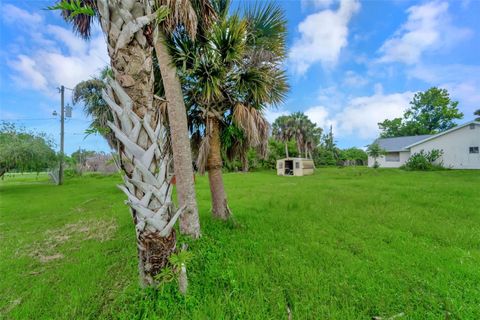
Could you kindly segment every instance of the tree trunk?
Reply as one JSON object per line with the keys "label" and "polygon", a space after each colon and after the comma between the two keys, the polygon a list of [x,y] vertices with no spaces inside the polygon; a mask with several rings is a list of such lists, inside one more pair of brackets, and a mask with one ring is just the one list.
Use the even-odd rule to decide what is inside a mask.
{"label": "tree trunk", "polygon": [[200,237],[200,226],[197,203],[195,195],[194,177],[191,152],[187,121],[187,114],[180,82],[173,64],[165,42],[165,38],[160,30],[156,29],[154,42],[156,54],[160,69],[165,90],[167,102],[167,108],[174,163],[174,170],[178,195],[179,207],[186,206],[186,211],[180,218],[180,232],[196,238]]}
{"label": "tree trunk", "polygon": [[184,208],[180,208],[175,214],[171,210],[172,188],[170,184],[171,175],[169,171],[170,153],[165,126],[159,110],[153,104],[153,91],[154,83],[152,57],[153,51],[148,39],[150,24],[154,23],[156,17],[141,0],[116,2],[104,0],[98,0],[97,5],[102,29],[106,37],[114,79],[109,79],[102,96],[111,109],[115,121],[107,123],[118,142],[119,148],[118,152],[124,173],[124,184],[118,186],[127,196],[136,232],[139,261],[139,271],[142,284],[146,286],[158,284],[155,277],[168,263],[168,259],[175,249],[176,239],[173,227]]}
{"label": "tree trunk", "polygon": [[286,158],[289,158],[288,148],[288,144],[289,143],[285,142],[285,148]]}
{"label": "tree trunk", "polygon": [[242,168],[242,172],[247,173],[249,171],[249,167],[248,154],[242,154],[241,156]]}
{"label": "tree trunk", "polygon": [[207,168],[212,201],[212,213],[214,217],[219,218],[226,221],[231,215],[227,202],[222,175],[222,161],[221,154],[220,133],[219,120],[214,117],[209,117],[206,124],[210,126],[210,149],[207,160]]}

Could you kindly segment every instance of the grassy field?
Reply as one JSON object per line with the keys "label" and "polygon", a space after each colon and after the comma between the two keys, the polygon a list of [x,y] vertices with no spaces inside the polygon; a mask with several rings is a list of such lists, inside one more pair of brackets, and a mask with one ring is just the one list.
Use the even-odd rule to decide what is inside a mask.
{"label": "grassy field", "polygon": [[190,293],[185,297],[178,295],[175,283],[165,285],[160,291],[142,291],[138,287],[134,231],[123,195],[115,186],[121,179],[116,176],[91,176],[68,179],[62,188],[49,184],[45,176],[14,176],[0,183],[0,318],[29,319],[287,319],[287,305],[291,310],[293,319],[370,319],[374,316],[388,317],[403,313],[402,319],[480,319],[480,171],[410,172],[361,168],[335,169],[318,169],[314,177],[278,177],[272,172],[225,175],[225,183],[236,222],[225,224],[211,219],[209,212],[209,193],[206,176],[196,179],[203,234],[201,240],[189,244],[194,256],[189,266]]}

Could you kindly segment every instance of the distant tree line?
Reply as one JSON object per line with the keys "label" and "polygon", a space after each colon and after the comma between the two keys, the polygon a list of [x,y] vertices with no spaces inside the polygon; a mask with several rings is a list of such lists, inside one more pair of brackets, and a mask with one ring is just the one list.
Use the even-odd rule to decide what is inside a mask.
{"label": "distant tree line", "polygon": [[[325,133],[303,113],[297,112],[290,115],[279,116],[272,125],[272,133],[268,141],[267,153],[265,157],[261,157],[254,149],[250,149],[247,155],[248,164],[247,169],[272,169],[276,167],[276,160],[287,157],[299,157],[312,159],[316,166],[339,166],[366,165],[368,157],[365,151],[356,147],[342,149],[337,146],[335,141],[332,127]],[[231,171],[247,170],[238,157],[232,160],[226,159],[225,169]]]}
{"label": "distant tree line", "polygon": [[2,122],[0,125],[0,178],[9,171],[20,172],[38,172],[45,171],[57,162],[57,156],[53,148],[53,142],[45,134],[32,132],[28,131],[24,128],[8,122]]}

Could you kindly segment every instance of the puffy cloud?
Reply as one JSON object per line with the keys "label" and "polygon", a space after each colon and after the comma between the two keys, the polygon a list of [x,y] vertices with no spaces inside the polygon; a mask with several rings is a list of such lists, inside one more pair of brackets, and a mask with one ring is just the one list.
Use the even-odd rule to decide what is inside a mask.
{"label": "puffy cloud", "polygon": [[404,111],[409,106],[409,102],[413,96],[413,92],[386,94],[377,91],[373,96],[363,96],[354,98],[347,102],[347,106],[342,111],[335,115],[335,119],[338,123],[336,132],[339,136],[354,135],[364,139],[374,138],[379,134],[378,123],[386,119],[390,119],[402,116]]}
{"label": "puffy cloud", "polygon": [[33,25],[41,23],[43,20],[42,16],[36,13],[30,13],[27,11],[10,4],[2,5],[2,17],[5,22],[9,24],[18,24],[18,23],[26,25]]}
{"label": "puffy cloud", "polygon": [[316,106],[308,108],[304,113],[309,117],[309,118],[312,122],[316,123],[317,126],[325,129],[331,125],[336,126],[336,120],[329,117],[329,111],[326,107],[322,106]]}
{"label": "puffy cloud", "polygon": [[31,24],[37,24],[32,32],[31,27],[24,25],[19,29],[19,33],[25,33],[32,40],[28,43],[23,42],[11,59],[8,64],[13,71],[11,76],[21,87],[30,87],[44,92],[48,95],[54,94],[54,88],[63,85],[67,87],[73,87],[79,82],[90,78],[98,73],[109,61],[105,40],[99,30],[94,31],[91,41],[85,41],[75,36],[70,30],[56,25],[48,24],[44,25],[42,17],[36,14],[31,14],[12,5],[6,5],[3,9],[4,16],[7,12],[19,14],[9,21],[20,24],[20,20],[29,19]]}
{"label": "puffy cloud", "polygon": [[400,27],[391,38],[384,43],[379,50],[381,56],[378,62],[399,62],[407,64],[414,64],[420,61],[422,54],[427,51],[443,48],[450,46],[454,43],[469,36],[471,33],[470,29],[459,28],[452,25],[450,17],[448,13],[448,3],[435,1],[420,5],[410,7],[407,11],[408,15],[407,22]]}
{"label": "puffy cloud", "polygon": [[342,48],[346,47],[348,43],[348,25],[352,17],[359,9],[361,4],[356,0],[341,0],[339,8],[335,11],[328,9],[309,15],[299,24],[298,29],[300,33],[300,38],[295,41],[289,53],[289,58],[295,73],[302,75],[314,64],[319,62],[326,66],[334,66],[337,62]]}
{"label": "puffy cloud", "polygon": [[[378,123],[386,119],[390,119],[402,116],[405,110],[409,107],[409,103],[414,93],[409,91],[401,93],[384,94],[381,85],[377,84],[374,87],[375,94],[368,96],[363,96],[348,98],[344,99],[344,105],[342,109],[337,110],[320,105],[307,108],[304,112],[312,121],[325,130],[332,125],[334,133],[337,137],[343,137],[354,136],[360,139],[373,139],[377,137],[379,133]],[[282,112],[283,113],[276,116],[287,114],[286,112]]]}
{"label": "puffy cloud", "polygon": [[402,116],[405,109],[409,107],[409,103],[414,93],[410,92],[388,94],[384,94],[382,86],[377,83],[374,87],[375,94],[368,96],[364,96],[348,98],[345,99],[343,108],[337,111],[321,106],[316,106],[309,108],[305,111],[309,118],[319,126],[326,129],[332,124],[335,135],[340,137],[351,136],[355,136],[362,139],[372,139],[378,136],[379,131],[378,127],[378,123],[384,120]]}
{"label": "puffy cloud", "polygon": [[418,65],[412,68],[407,71],[408,76],[414,78],[419,79],[433,86],[438,86],[447,89],[453,99],[460,101],[460,109],[464,112],[467,119],[476,110],[480,104],[480,65],[446,64],[448,65]]}
{"label": "puffy cloud", "polygon": [[15,61],[10,62],[10,67],[18,73],[13,77],[15,82],[21,86],[26,88],[31,87],[35,89],[42,90],[47,90],[48,81],[44,75],[39,71],[38,72],[39,67],[35,61],[31,58],[27,56],[23,55],[19,55]]}
{"label": "puffy cloud", "polygon": [[265,109],[264,115],[268,122],[271,124],[280,116],[289,114],[289,112],[285,110],[281,109],[274,109],[270,108],[266,110]]}
{"label": "puffy cloud", "polygon": [[368,83],[368,79],[351,70],[348,70],[345,74],[345,76],[343,82],[346,85],[352,87],[360,87],[365,85]]}

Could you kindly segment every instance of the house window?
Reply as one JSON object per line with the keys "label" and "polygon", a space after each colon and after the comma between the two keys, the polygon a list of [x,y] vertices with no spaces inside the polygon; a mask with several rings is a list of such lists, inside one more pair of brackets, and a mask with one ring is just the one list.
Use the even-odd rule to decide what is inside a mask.
{"label": "house window", "polygon": [[279,162],[278,167],[279,169],[283,169],[283,162]]}
{"label": "house window", "polygon": [[391,152],[386,154],[385,159],[388,162],[399,162],[400,160],[400,156],[399,152]]}
{"label": "house window", "polygon": [[295,162],[295,168],[298,169],[300,168],[300,163],[299,162]]}
{"label": "house window", "polygon": [[479,152],[479,148],[478,146],[476,147],[469,147],[469,153],[472,154],[478,154]]}
{"label": "house window", "polygon": [[473,123],[469,125],[469,128],[473,130],[474,128],[475,130],[475,124]]}

